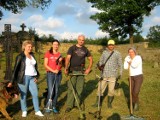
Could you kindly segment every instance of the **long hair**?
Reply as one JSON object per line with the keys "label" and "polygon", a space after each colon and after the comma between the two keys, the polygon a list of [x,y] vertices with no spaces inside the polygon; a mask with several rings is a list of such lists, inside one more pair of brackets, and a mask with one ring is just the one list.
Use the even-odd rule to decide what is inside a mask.
{"label": "long hair", "polygon": [[[52,44],[55,42],[59,43],[57,44],[60,45],[60,42],[56,39],[55,38],[52,42]],[[53,47],[51,47],[49,51],[52,55],[53,53]]]}

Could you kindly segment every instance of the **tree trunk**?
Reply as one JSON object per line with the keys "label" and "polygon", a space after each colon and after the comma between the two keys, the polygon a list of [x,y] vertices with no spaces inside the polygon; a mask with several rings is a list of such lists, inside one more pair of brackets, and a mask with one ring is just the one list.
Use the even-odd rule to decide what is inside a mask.
{"label": "tree trunk", "polygon": [[133,46],[133,40],[134,42],[133,35],[133,29],[132,25],[129,25],[129,35],[130,45]]}

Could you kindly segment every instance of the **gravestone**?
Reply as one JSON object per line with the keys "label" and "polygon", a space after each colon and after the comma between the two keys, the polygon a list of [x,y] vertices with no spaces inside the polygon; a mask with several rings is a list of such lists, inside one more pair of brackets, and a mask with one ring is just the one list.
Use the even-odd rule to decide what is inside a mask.
{"label": "gravestone", "polygon": [[4,38],[1,42],[3,46],[5,52],[6,64],[5,76],[4,79],[6,80],[10,80],[11,79],[12,71],[12,65],[13,55],[12,44],[11,29],[11,24],[5,24],[4,27],[4,32],[1,33],[4,35]]}

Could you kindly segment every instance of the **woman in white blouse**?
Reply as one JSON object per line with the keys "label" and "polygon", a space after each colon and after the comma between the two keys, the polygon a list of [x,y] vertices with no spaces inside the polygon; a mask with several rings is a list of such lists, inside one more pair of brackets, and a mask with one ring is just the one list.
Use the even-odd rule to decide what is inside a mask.
{"label": "woman in white blouse", "polygon": [[128,56],[126,56],[124,63],[124,69],[128,69],[129,71],[129,75],[131,82],[131,90],[133,107],[135,111],[139,110],[139,97],[138,97],[140,90],[143,80],[142,64],[142,60],[141,56],[136,54],[136,52],[135,48],[132,47],[128,49]]}
{"label": "woman in white blouse", "polygon": [[14,83],[18,83],[18,86],[20,90],[21,95],[20,98],[21,107],[22,113],[22,117],[27,117],[27,101],[26,101],[28,89],[29,89],[30,93],[31,92],[33,104],[35,112],[35,115],[40,116],[44,116],[41,112],[39,108],[38,92],[37,85],[36,83],[39,76],[39,73],[37,68],[37,64],[36,60],[32,51],[32,47],[33,45],[31,41],[27,40],[23,42],[22,47],[22,51],[16,58],[15,64],[11,80],[7,87],[9,87]]}

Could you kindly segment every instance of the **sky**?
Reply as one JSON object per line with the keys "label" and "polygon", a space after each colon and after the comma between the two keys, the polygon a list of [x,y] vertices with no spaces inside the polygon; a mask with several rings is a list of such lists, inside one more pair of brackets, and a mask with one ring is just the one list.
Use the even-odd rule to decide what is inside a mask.
{"label": "sky", "polygon": [[[93,38],[93,39],[105,37],[105,36],[109,37],[109,33],[105,33],[98,29],[98,24],[89,17],[94,14],[100,11],[94,8],[92,8],[90,3],[86,2],[86,0],[52,0],[52,2],[49,7],[44,10],[38,9],[32,7],[28,7],[22,10],[20,14],[13,14],[12,12],[3,10],[4,15],[0,21],[0,35],[4,29],[4,24],[11,24],[12,26],[11,28],[12,32],[17,32],[21,30],[20,26],[23,22],[26,26],[25,30],[28,31],[28,28],[32,27],[32,28],[36,30],[36,33],[40,36],[52,34],[55,38],[60,40],[64,39],[68,39],[71,40],[76,39],[78,35],[83,34],[88,38]],[[144,17],[144,20],[142,30],[142,36],[145,38],[148,33],[149,29],[151,26],[160,25],[160,6],[155,8],[155,9],[151,11],[151,15],[148,17]]]}

